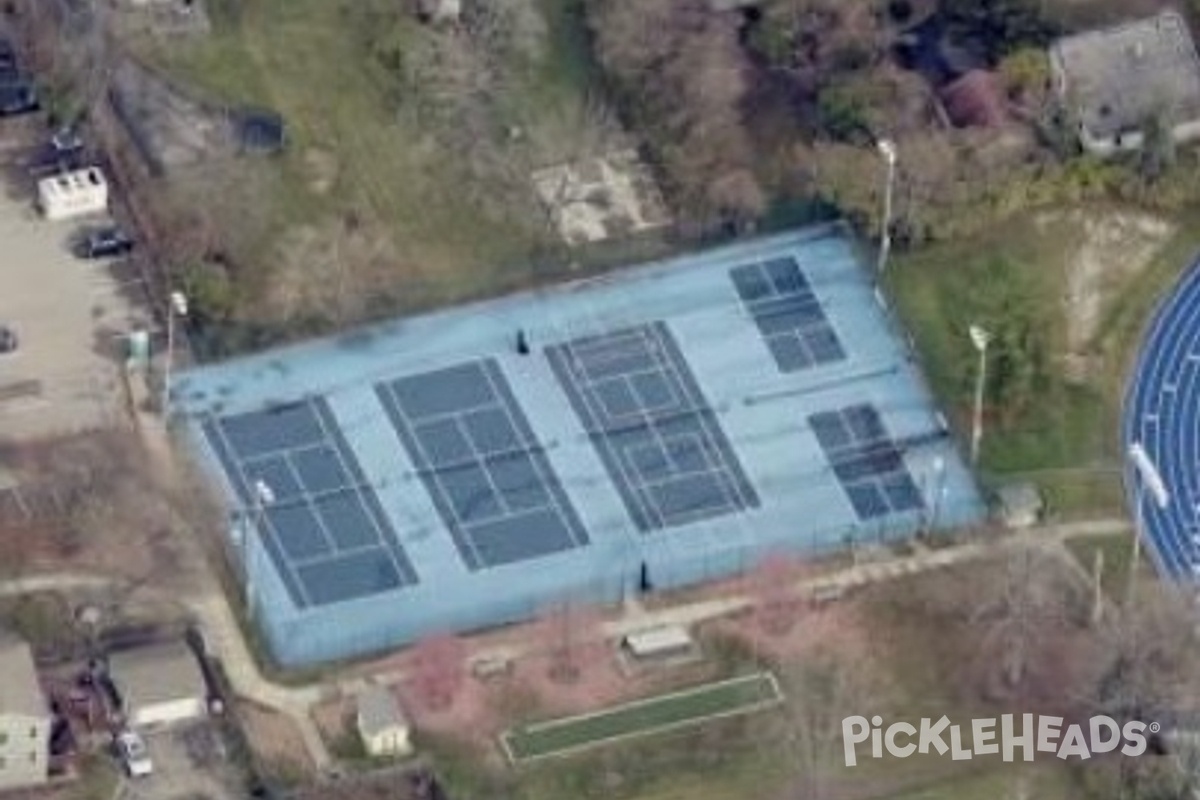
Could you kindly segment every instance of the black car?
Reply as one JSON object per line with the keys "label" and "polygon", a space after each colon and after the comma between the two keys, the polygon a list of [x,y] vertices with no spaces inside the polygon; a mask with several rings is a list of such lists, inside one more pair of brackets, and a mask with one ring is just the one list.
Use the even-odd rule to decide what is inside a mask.
{"label": "black car", "polygon": [[0,354],[12,353],[16,351],[18,347],[18,340],[16,334],[7,326],[0,325]]}
{"label": "black car", "polygon": [[87,259],[96,259],[118,257],[128,253],[134,248],[134,240],[120,228],[114,225],[102,228],[94,229],[84,233],[79,242],[77,250],[79,257]]}
{"label": "black car", "polygon": [[9,80],[0,79],[0,117],[24,115],[40,111],[40,101],[35,86],[29,80],[19,77]]}

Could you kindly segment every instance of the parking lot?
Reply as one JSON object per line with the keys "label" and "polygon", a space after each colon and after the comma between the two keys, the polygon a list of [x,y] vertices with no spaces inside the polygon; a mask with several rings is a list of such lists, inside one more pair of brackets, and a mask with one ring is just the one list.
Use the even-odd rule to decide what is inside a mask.
{"label": "parking lot", "polygon": [[153,763],[153,774],[136,779],[124,778],[115,800],[220,800],[242,796],[236,790],[239,784],[237,768],[230,760],[226,745],[215,723],[209,720],[143,734]]}
{"label": "parking lot", "polygon": [[0,196],[0,324],[15,332],[18,342],[16,351],[0,354],[0,439],[27,439],[94,428],[119,420],[125,405],[119,370],[123,361],[128,333],[138,327],[149,328],[148,316],[135,305],[138,296],[136,280],[120,262],[84,261],[73,256],[68,245],[82,222],[50,222],[40,218],[34,208],[33,191],[25,184],[19,188],[9,183]]}

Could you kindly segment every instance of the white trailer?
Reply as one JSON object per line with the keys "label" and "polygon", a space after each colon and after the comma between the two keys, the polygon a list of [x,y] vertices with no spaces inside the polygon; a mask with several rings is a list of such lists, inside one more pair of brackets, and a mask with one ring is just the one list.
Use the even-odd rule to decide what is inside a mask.
{"label": "white trailer", "polygon": [[67,172],[38,181],[38,206],[47,220],[64,220],[78,217],[105,213],[108,208],[109,187],[100,167],[90,167],[77,171]]}

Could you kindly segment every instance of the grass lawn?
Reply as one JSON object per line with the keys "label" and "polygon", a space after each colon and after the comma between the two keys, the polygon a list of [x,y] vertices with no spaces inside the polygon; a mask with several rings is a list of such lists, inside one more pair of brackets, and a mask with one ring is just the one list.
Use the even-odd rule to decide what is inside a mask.
{"label": "grass lawn", "polygon": [[[1022,764],[996,764],[995,759],[989,759],[978,763],[994,766],[978,772],[937,782],[927,786],[898,794],[888,795],[889,800],[972,800],[976,798],[1035,797],[1068,797],[1077,796],[1078,787],[1067,767],[1058,763],[1043,763],[1026,766]],[[1018,793],[1018,787],[1023,787],[1025,795]]]}
{"label": "grass lawn", "polygon": [[692,724],[699,724],[711,718],[749,711],[782,701],[782,696],[772,675],[765,673],[725,681],[635,702],[583,717],[574,717],[521,727],[504,734],[505,744],[514,762],[575,750],[587,746],[632,736],[648,734]]}
{"label": "grass lawn", "polygon": [[[1076,215],[1048,225],[1031,215],[1015,218],[976,238],[931,246],[895,259],[887,280],[900,316],[914,337],[931,386],[960,434],[969,431],[977,356],[965,331],[971,323],[1012,331],[1014,317],[1024,323],[1013,335],[1035,354],[1028,364],[991,363],[985,406],[985,434],[981,451],[981,474],[985,484],[995,485],[1018,478],[1033,480],[1043,489],[1051,513],[1063,517],[1121,509],[1118,421],[1127,368],[1139,344],[1144,325],[1157,300],[1187,264],[1200,241],[1192,214],[1177,219],[1177,231],[1139,274],[1121,277],[1103,287],[1095,330],[1081,349],[1090,363],[1083,377],[1068,381],[1064,373],[1068,321],[1063,300],[1069,293],[1067,265],[1087,234]],[[1028,380],[1021,405],[989,402],[998,372],[1024,370],[1034,373]]]}
{"label": "grass lawn", "polygon": [[79,764],[79,779],[65,796],[73,800],[111,800],[116,794],[121,782],[121,776],[112,760],[100,754],[91,753],[81,757]]}

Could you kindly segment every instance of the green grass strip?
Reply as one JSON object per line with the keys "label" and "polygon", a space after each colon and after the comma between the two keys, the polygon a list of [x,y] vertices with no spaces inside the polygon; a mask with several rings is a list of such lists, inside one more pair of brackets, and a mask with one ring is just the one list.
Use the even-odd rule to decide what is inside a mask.
{"label": "green grass strip", "polygon": [[510,760],[515,762],[568,752],[615,740],[654,733],[699,723],[709,719],[754,711],[780,702],[783,694],[771,673],[759,673],[633,702],[595,713],[559,719],[516,728],[505,733],[501,740]]}

